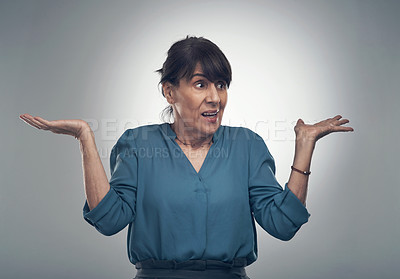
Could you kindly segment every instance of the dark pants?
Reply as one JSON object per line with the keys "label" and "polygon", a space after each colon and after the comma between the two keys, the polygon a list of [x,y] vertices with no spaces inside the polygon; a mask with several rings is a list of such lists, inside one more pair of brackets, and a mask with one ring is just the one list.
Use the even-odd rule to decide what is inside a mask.
{"label": "dark pants", "polygon": [[229,263],[213,260],[192,260],[179,263],[172,261],[168,261],[164,260],[162,261],[150,259],[136,264],[137,273],[135,279],[159,279],[163,278],[168,279],[251,279],[245,274],[246,259],[239,258],[232,261],[234,262]]}

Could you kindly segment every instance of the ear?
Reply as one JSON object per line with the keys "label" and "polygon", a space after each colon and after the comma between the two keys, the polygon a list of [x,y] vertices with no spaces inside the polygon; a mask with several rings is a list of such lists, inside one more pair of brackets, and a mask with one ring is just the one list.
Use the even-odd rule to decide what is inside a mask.
{"label": "ear", "polygon": [[171,104],[175,103],[174,98],[173,89],[174,91],[174,87],[170,82],[166,82],[162,84],[162,88],[163,92],[164,95],[167,100],[168,103]]}

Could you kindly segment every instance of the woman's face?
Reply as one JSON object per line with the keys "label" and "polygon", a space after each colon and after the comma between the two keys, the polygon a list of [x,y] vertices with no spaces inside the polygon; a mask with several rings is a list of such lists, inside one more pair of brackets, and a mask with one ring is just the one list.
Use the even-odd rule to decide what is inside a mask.
{"label": "woman's face", "polygon": [[189,141],[191,136],[195,139],[212,136],[217,130],[221,124],[223,114],[227,101],[227,87],[225,81],[209,81],[203,74],[200,64],[198,64],[189,82],[184,78],[180,80],[179,87],[172,87],[167,95],[167,99],[173,108],[175,121],[173,125],[178,125],[177,129],[180,131],[185,131],[185,139]]}

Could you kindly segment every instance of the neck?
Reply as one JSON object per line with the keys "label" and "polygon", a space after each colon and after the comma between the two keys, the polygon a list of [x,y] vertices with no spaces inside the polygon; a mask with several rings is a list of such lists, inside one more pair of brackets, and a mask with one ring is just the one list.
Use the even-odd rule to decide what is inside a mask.
{"label": "neck", "polygon": [[180,127],[174,123],[171,126],[176,135],[176,140],[183,145],[189,147],[196,149],[196,148],[200,148],[206,146],[210,146],[212,143],[213,135],[204,135],[193,133],[192,129],[191,128],[189,132],[185,127]]}

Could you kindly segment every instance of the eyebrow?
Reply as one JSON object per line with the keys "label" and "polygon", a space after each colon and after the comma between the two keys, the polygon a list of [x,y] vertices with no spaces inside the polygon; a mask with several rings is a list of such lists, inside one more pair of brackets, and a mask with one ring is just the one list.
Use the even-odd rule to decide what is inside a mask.
{"label": "eyebrow", "polygon": [[196,76],[200,76],[206,78],[207,78],[206,75],[199,73],[195,74],[193,74],[190,78],[190,80],[194,78]]}
{"label": "eyebrow", "polygon": [[[190,79],[187,81],[191,80],[196,76],[204,77],[205,79],[209,80],[209,78],[205,75],[201,73],[198,73],[191,75]],[[220,80],[225,82],[227,82],[223,79]]]}

